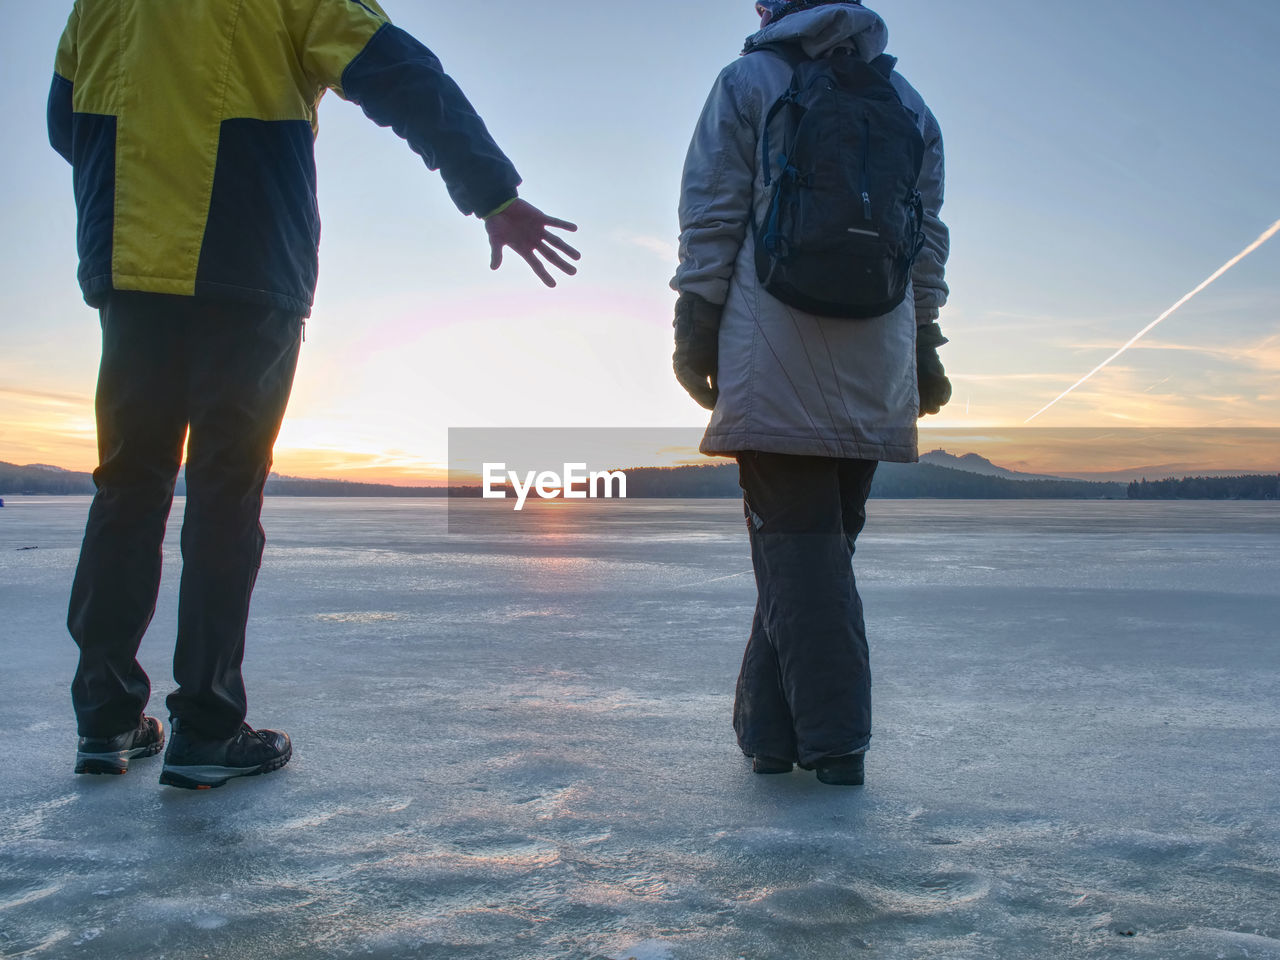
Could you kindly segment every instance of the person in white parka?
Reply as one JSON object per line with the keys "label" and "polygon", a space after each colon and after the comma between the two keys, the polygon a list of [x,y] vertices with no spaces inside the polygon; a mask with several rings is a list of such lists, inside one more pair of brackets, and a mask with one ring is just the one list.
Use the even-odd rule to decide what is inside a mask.
{"label": "person in white parka", "polygon": [[[880,15],[850,0],[760,0],[761,30],[749,39],[743,55],[720,73],[695,131],[684,170],[680,207],[680,265],[671,286],[680,294],[676,310],[675,375],[694,399],[713,412],[700,450],[738,459],[759,598],[737,689],[734,723],[740,745],[758,773],[788,773],[796,762],[830,784],[860,784],[871,735],[870,673],[862,610],[852,570],[852,555],[878,461],[917,461],[917,419],[940,410],[952,393],[936,349],[947,342],[936,322],[949,294],[945,278],[950,233],[939,217],[944,191],[944,156],[939,125],[921,97],[884,56],[889,32]],[[791,85],[796,61],[819,59],[848,54],[882,70],[918,130],[924,149],[918,180],[917,251],[906,268],[904,297],[884,315],[852,320],[807,312],[773,297],[759,275],[756,233],[769,215],[777,170],[765,171],[761,140],[783,143],[788,135],[772,109]]]}

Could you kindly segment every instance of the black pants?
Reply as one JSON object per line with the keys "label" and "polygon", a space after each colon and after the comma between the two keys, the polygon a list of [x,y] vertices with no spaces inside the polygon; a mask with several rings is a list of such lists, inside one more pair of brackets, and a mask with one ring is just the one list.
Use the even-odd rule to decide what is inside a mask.
{"label": "black pants", "polygon": [[877,462],[746,452],[738,457],[758,595],[754,620],[737,687],[734,724],[744,754],[795,761],[810,767],[823,758],[866,750],[871,737],[871,681],[863,613],[852,569],[855,542],[866,521],[865,508]]}
{"label": "black pants", "polygon": [[167,700],[169,712],[195,731],[220,739],[234,735],[244,720],[247,705],[241,670],[249,605],[265,542],[259,519],[272,451],[286,408],[299,355],[302,318],[273,308],[152,294],[116,292],[101,310],[103,345],[96,403],[100,467],[94,473],[96,488],[71,596],[67,627],[81,651],[71,693],[81,736],[108,737],[136,726],[150,696],[150,682],[135,656],[154,613],[162,568],[162,542],[187,439],[187,502],[181,538],[183,562],[174,668],[178,688]]}

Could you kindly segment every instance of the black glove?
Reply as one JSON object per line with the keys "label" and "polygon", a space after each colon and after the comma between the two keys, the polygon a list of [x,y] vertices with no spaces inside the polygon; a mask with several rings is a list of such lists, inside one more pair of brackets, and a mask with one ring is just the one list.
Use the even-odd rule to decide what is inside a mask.
{"label": "black glove", "polygon": [[917,358],[920,417],[939,413],[952,397],[952,387],[936,349],[949,342],[936,322],[919,326],[917,332]]}
{"label": "black glove", "polygon": [[685,293],[680,296],[675,308],[675,352],[673,358],[673,367],[677,380],[695,401],[708,410],[714,409],[718,396],[717,378],[719,331],[723,307],[712,304],[696,294]]}

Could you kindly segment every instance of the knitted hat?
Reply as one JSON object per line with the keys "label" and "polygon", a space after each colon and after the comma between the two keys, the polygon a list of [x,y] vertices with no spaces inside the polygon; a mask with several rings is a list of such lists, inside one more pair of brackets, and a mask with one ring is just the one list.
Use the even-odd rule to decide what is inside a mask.
{"label": "knitted hat", "polygon": [[768,12],[771,16],[771,22],[777,21],[786,15],[816,6],[834,2],[852,2],[860,5],[862,0],[756,0],[756,7]]}

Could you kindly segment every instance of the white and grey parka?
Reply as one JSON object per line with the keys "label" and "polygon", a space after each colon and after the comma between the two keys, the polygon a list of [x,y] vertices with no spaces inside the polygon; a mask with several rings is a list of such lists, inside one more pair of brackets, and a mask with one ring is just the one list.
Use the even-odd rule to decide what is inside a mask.
{"label": "white and grey parka", "polygon": [[[919,94],[896,71],[891,79],[905,106],[915,114],[926,145],[920,188],[925,208],[925,246],[914,267],[907,299],[890,314],[873,320],[823,319],[785,305],[763,290],[755,270],[753,228],[762,221],[770,199],[764,187],[760,143],[766,114],[791,83],[792,68],[780,57],[765,51],[742,56],[720,73],[695,131],[684,170],[680,207],[680,263],[672,288],[724,306],[719,338],[718,399],[700,449],[707,454],[734,454],[742,450],[901,462],[917,461],[918,402],[915,343],[917,325],[935,321],[949,294],[944,278],[950,234],[939,217],[944,194],[944,155],[939,125]],[[794,13],[764,28],[748,43],[798,42],[813,59],[846,47],[869,62],[885,52],[889,32],[875,12],[854,3],[833,3]],[[779,144],[783,135],[780,118],[769,135]]]}

